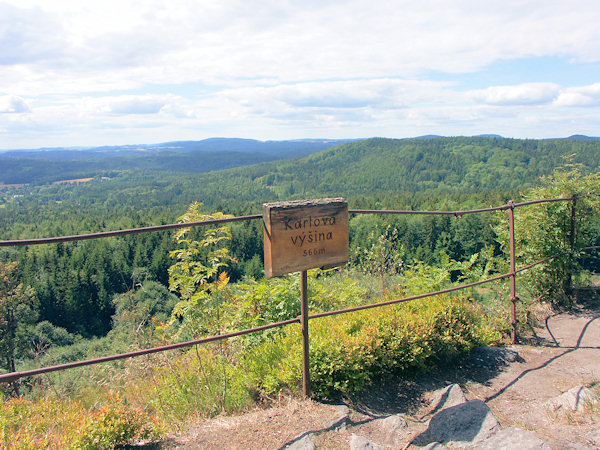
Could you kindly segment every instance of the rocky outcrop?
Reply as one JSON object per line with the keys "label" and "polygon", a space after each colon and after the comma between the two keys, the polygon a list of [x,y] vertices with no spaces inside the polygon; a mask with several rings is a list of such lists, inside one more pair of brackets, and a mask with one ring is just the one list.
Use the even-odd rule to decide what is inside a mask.
{"label": "rocky outcrop", "polygon": [[546,408],[551,412],[566,411],[581,411],[585,409],[586,405],[589,406],[596,402],[596,397],[592,391],[584,386],[576,386],[560,395],[549,400],[545,404]]}
{"label": "rocky outcrop", "polygon": [[[361,434],[359,425],[350,420],[351,411],[345,406],[337,407],[341,417],[333,422],[329,428],[342,433],[351,433],[347,441],[351,450],[383,450],[403,447],[409,442],[413,445],[425,449],[464,448],[482,450],[510,449],[531,450],[547,450],[551,448],[532,433],[523,429],[514,427],[502,429],[498,421],[489,408],[483,401],[477,399],[468,401],[465,397],[459,385],[453,384],[432,393],[431,397],[426,430],[410,440],[410,428],[405,417],[400,414],[369,420],[370,437],[375,436],[375,439],[369,439]],[[313,436],[308,434],[288,448],[303,449],[311,449],[315,447]],[[590,436],[590,442],[595,441],[599,436]],[[584,391],[579,390],[580,397]]]}
{"label": "rocky outcrop", "polygon": [[[432,393],[427,415],[419,420],[399,414],[376,418],[365,416],[357,420],[356,412],[343,405],[337,408],[339,417],[321,432],[334,431],[344,438],[351,450],[386,450],[406,447],[408,443],[423,449],[462,448],[477,450],[551,450],[551,447],[531,432],[517,427],[503,429],[489,407],[481,400],[467,400],[459,385],[453,384]],[[596,396],[590,389],[583,386],[577,386],[545,403],[545,407],[552,411],[579,411],[598,400]],[[287,449],[310,450],[320,446],[319,432],[314,433],[308,432],[298,437]],[[600,447],[600,431],[587,434],[586,439],[593,447]],[[422,430],[426,426],[425,430],[414,436],[414,426],[410,427],[408,421],[420,424]]]}
{"label": "rocky outcrop", "polygon": [[313,435],[314,434],[310,433],[305,435],[291,444],[285,448],[289,450],[315,450],[316,448],[315,444],[313,440]]}
{"label": "rocky outcrop", "polygon": [[488,406],[482,400],[471,400],[442,410],[435,414],[431,419],[426,434],[431,437],[433,441],[448,443],[455,447],[463,447],[470,444],[485,440],[500,429],[500,424],[494,416]]}
{"label": "rocky outcrop", "polygon": [[546,444],[532,433],[517,427],[510,427],[497,432],[485,440],[472,447],[475,450],[512,450],[516,449],[523,450],[552,450],[551,447]]}

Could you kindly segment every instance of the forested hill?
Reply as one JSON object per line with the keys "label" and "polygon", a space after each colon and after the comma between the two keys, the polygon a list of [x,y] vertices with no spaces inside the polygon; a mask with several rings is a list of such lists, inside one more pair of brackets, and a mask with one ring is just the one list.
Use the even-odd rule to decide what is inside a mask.
{"label": "forested hill", "polygon": [[[347,197],[350,208],[451,209],[498,204],[539,183],[539,177],[564,164],[564,158],[573,155],[572,161],[583,165],[583,171],[598,171],[600,140],[515,140],[496,137],[458,138],[429,137],[420,139],[372,139],[348,143],[300,158],[274,161],[206,173],[191,173],[168,167],[157,170],[142,169],[133,165],[125,170],[115,169],[105,177],[95,171],[87,175],[96,177],[85,183],[0,186],[0,240],[36,238],[113,230],[175,222],[193,201],[201,202],[205,212],[221,211],[232,214],[260,213],[262,202],[332,196]],[[115,295],[129,291],[140,276],[168,285],[169,251],[175,249],[169,233],[163,232],[55,245],[0,248],[0,261],[19,261],[20,281],[36,290],[39,318],[87,337],[104,335],[111,329]],[[492,216],[473,215],[458,221],[448,218],[395,218],[399,237],[405,246],[404,260],[437,263],[440,250],[456,260],[463,260],[487,245],[495,245],[491,224]],[[261,275],[262,226],[259,220],[232,225],[231,255],[237,260],[228,269],[233,282],[245,275]],[[352,218],[350,239],[353,248],[370,246],[369,236],[379,219],[373,215]]]}
{"label": "forested hill", "polygon": [[[600,140],[559,139],[551,140],[524,140],[495,137],[430,137],[411,139],[390,139],[376,138],[343,144],[301,158],[271,161],[256,164],[257,153],[217,152],[211,165],[212,152],[166,154],[159,152],[131,164],[121,161],[122,165],[109,171],[101,163],[71,160],[72,164],[87,164],[85,171],[76,172],[82,177],[97,177],[89,183],[57,186],[44,185],[40,180],[70,179],[75,172],[64,172],[62,162],[35,160],[36,164],[24,165],[1,161],[0,171],[14,181],[0,180],[9,184],[33,171],[39,186],[35,189],[23,188],[23,192],[12,192],[0,187],[0,204],[19,206],[10,213],[22,216],[28,214],[24,208],[30,204],[36,211],[43,205],[63,213],[73,207],[93,206],[90,214],[115,217],[126,208],[137,214],[158,206],[172,220],[192,201],[200,201],[209,209],[238,213],[258,212],[262,202],[328,196],[344,196],[356,207],[382,206],[406,208],[422,206],[425,198],[430,206],[449,198],[477,203],[484,198],[494,201],[511,196],[538,183],[540,177],[565,164],[567,157],[583,166],[584,171],[598,171],[600,158]],[[224,170],[215,170],[228,161],[231,165],[242,166]],[[110,179],[99,179],[105,175]]]}
{"label": "forested hill", "polygon": [[281,161],[234,169],[226,172],[226,182],[221,174],[207,174],[203,177],[209,183],[214,183],[219,179],[228,184],[250,179],[274,191],[281,198],[339,195],[350,198],[419,193],[447,194],[489,192],[515,192],[538,183],[540,176],[550,174],[554,168],[564,165],[572,155],[571,162],[582,164],[585,171],[598,171],[600,157],[600,140],[524,140],[495,137],[442,137],[423,139],[389,139],[377,138],[349,143],[298,159]]}

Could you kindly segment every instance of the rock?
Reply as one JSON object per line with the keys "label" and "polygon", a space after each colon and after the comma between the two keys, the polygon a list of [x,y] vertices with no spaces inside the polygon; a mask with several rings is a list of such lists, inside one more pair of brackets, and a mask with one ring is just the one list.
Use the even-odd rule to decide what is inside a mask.
{"label": "rock", "polygon": [[512,427],[497,432],[485,440],[472,447],[475,450],[511,450],[515,449],[524,450],[551,450],[551,447],[538,438],[533,434],[527,431],[517,427]]}
{"label": "rock", "polygon": [[586,438],[588,442],[596,447],[600,447],[600,430],[596,430],[591,432],[586,435]]}
{"label": "rock", "polygon": [[438,390],[433,393],[433,398],[431,402],[431,412],[437,412],[447,408],[461,404],[466,402],[466,399],[459,385],[457,384],[453,384]]}
{"label": "rock", "polygon": [[405,437],[408,426],[407,422],[402,415],[399,414],[391,416],[384,419],[377,419],[374,424],[381,432],[384,437],[382,443],[387,446],[398,447]]}
{"label": "rock", "polygon": [[312,439],[312,432],[304,436],[300,439],[285,447],[285,449],[292,450],[315,450],[316,447]]}
{"label": "rock", "polygon": [[339,417],[333,421],[329,424],[328,424],[326,428],[344,431],[346,430],[348,420],[349,420],[350,409],[345,405],[339,405],[336,407],[336,411],[339,415]]}
{"label": "rock", "polygon": [[339,416],[344,416],[348,417],[350,413],[350,408],[346,405],[342,404],[340,405],[336,405],[336,411]]}
{"label": "rock", "polygon": [[443,443],[450,442],[454,446],[464,446],[464,444],[475,443],[486,439],[499,429],[500,425],[486,404],[480,400],[473,400],[444,409],[437,413],[431,418],[427,432],[432,439]]}
{"label": "rock", "polygon": [[388,434],[394,434],[398,432],[407,428],[408,426],[407,422],[401,414],[390,416],[384,419],[378,419],[377,421],[381,429]]}
{"label": "rock", "polygon": [[587,404],[592,404],[596,402],[597,398],[591,390],[581,385],[575,387],[564,393],[547,401],[544,405],[551,411],[555,412],[559,410],[570,411],[579,411],[584,409]]}
{"label": "rock", "polygon": [[421,447],[421,450],[439,450],[447,447],[438,442],[433,442],[423,447]]}
{"label": "rock", "polygon": [[350,450],[384,450],[384,448],[372,442],[361,436],[354,434],[352,434],[350,441]]}

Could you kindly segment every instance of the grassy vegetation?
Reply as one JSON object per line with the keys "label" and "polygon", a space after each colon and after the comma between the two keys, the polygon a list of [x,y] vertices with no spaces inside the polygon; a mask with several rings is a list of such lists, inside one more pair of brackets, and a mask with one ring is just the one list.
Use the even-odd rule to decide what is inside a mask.
{"label": "grassy vegetation", "polygon": [[[23,398],[7,400],[0,409],[1,445],[29,448],[47,447],[106,448],[159,439],[167,429],[177,430],[196,418],[241,411],[285,394],[298,395],[301,382],[300,328],[296,325],[175,352],[58,373],[19,383]],[[297,274],[268,280],[244,278],[233,284],[225,271],[232,258],[226,246],[232,235],[226,227],[207,229],[203,236],[182,229],[173,235],[178,248],[170,253],[175,260],[169,271],[169,289],[149,279],[135,283],[130,291],[114,296],[115,313],[111,331],[101,339],[85,340],[54,328],[52,342],[61,339],[66,345],[40,349],[40,356],[34,363],[43,366],[237,330],[297,317],[300,311],[299,284]],[[311,321],[311,372],[314,394],[321,399],[351,397],[379,380],[394,376],[408,376],[450,365],[468,353],[474,346],[500,344],[507,335],[509,303],[503,281],[473,290]],[[383,234],[367,239],[368,245],[352,248],[353,264],[341,271],[309,271],[310,309],[313,313],[378,302],[431,291],[507,272],[506,257],[495,254],[494,246],[477,246],[468,260],[454,261],[444,247],[436,246],[437,266],[406,257],[396,228],[387,226]],[[520,264],[542,256],[570,240],[570,209],[542,209],[532,209],[528,221],[518,223],[520,247],[529,251],[518,255]],[[532,293],[569,276],[579,254],[571,250],[571,266],[559,265],[550,279],[534,278]],[[585,227],[585,216],[579,217],[576,240],[580,244],[596,237],[597,227]],[[550,232],[542,226],[549,213],[562,227],[554,239],[542,239]],[[212,218],[199,213],[195,202],[181,219],[189,221]],[[582,213],[597,211],[598,204],[579,202]],[[581,185],[582,178],[567,177],[558,183]],[[505,247],[506,235],[498,231],[499,243]],[[549,248],[537,248],[535,244],[557,243]],[[588,176],[583,180],[592,184],[598,180]]]}
{"label": "grassy vegetation", "polygon": [[36,449],[42,448],[87,449],[109,449],[124,445],[156,441],[163,436],[165,428],[157,420],[140,409],[132,408],[122,401],[119,395],[114,395],[107,398],[100,407],[86,409],[80,402],[49,397],[31,401],[23,399],[11,399],[3,404],[0,416],[0,435],[2,448]]}
{"label": "grassy vegetation", "polygon": [[[111,448],[115,445],[159,438],[165,430],[165,422],[172,431],[184,427],[190,420],[244,410],[284,394],[298,395],[301,389],[301,343],[299,325],[292,326],[182,351],[57,373],[29,382],[29,400],[15,399],[5,402],[0,411],[2,445],[20,448],[59,447],[70,445],[74,448]],[[436,297],[413,302],[311,321],[311,373],[315,395],[323,399],[351,396],[378,380],[390,376],[409,375],[443,366],[465,355],[473,346],[494,344],[502,341],[502,334],[494,325],[503,321],[487,314],[486,307],[466,295]],[[220,329],[226,331],[296,316],[299,308],[298,277],[293,275],[270,280],[250,281],[227,286],[219,292]],[[341,307],[369,303],[397,298],[402,289],[402,277],[390,277],[385,292],[381,291],[378,277],[350,271],[331,272],[311,271],[309,280],[312,313]],[[157,344],[176,331],[168,327],[153,335],[152,341]],[[420,285],[429,286],[433,282],[424,280]],[[45,358],[54,357],[51,350]],[[73,345],[81,351],[80,343]]]}

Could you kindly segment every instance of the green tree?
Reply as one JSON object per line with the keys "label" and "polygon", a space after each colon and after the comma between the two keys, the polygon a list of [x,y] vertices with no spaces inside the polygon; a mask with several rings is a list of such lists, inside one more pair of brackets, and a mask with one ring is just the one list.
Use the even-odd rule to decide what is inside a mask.
{"label": "green tree", "polygon": [[[36,320],[37,316],[34,300],[34,293],[32,288],[26,287],[17,280],[17,263],[15,262],[5,264],[0,261],[0,351],[2,368],[10,372],[15,372],[15,356],[16,350],[23,346],[25,341],[25,328]],[[19,390],[15,384],[13,388],[17,395]]]}
{"label": "green tree", "polygon": [[115,307],[115,314],[113,318],[113,326],[112,335],[116,332],[125,334],[127,340],[135,339],[139,347],[150,345],[154,335],[155,325],[167,321],[178,298],[164,286],[157,282],[151,280],[147,280],[137,285],[135,290],[116,295],[113,299]]}
{"label": "green tree", "polygon": [[354,262],[366,273],[379,276],[381,280],[383,293],[387,292],[386,281],[386,276],[401,273],[404,269],[404,261],[405,249],[399,237],[397,228],[387,225],[377,237],[378,229],[371,233],[368,238],[370,245],[365,248],[358,247],[353,257]]}
{"label": "green tree", "polygon": [[[169,269],[169,289],[180,295],[180,300],[173,309],[168,326],[177,326],[176,336],[184,332],[189,337],[193,337],[211,332],[218,332],[220,328],[219,310],[220,300],[219,294],[228,283],[229,278],[223,269],[232,258],[223,243],[232,239],[230,229],[226,226],[219,227],[204,227],[203,234],[199,240],[190,237],[191,228],[183,228],[173,233],[173,239],[180,248],[170,252],[170,256],[177,260]],[[184,215],[179,218],[180,223],[203,221],[218,219],[229,217],[220,212],[211,215],[203,214],[198,211],[200,204],[194,201]]]}
{"label": "green tree", "polygon": [[[555,171],[551,176],[543,178],[541,186],[529,190],[524,196],[524,200],[531,200],[557,198],[574,198],[574,201],[549,202],[518,208],[515,212],[515,235],[517,266],[523,266],[547,258],[551,259],[518,276],[525,281],[528,289],[534,297],[548,291],[548,296],[555,304],[567,306],[571,303],[572,277],[573,271],[580,269],[579,260],[582,255],[582,249],[588,245],[597,223],[594,219],[600,211],[600,173],[583,174],[577,165],[568,165]],[[495,229],[505,253],[508,253],[508,227],[504,224],[499,224]]]}

